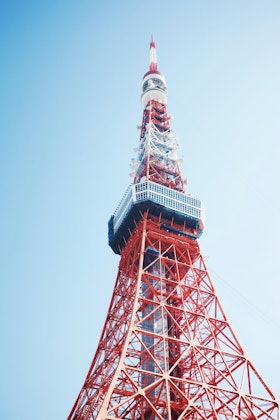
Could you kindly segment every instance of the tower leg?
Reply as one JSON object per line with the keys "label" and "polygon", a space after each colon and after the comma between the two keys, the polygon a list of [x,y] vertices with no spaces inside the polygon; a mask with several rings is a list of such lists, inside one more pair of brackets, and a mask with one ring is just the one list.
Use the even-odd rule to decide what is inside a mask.
{"label": "tower leg", "polygon": [[96,419],[100,420],[119,419],[143,420],[208,419],[230,420],[234,418],[246,420],[251,418],[277,420],[279,415],[276,399],[248,359],[233,332],[224,313],[210,278],[197,242],[186,235],[166,232],[161,217],[150,216],[148,210],[141,218],[122,253],[117,279],[105,324],[96,354],[82,390],[68,419]]}

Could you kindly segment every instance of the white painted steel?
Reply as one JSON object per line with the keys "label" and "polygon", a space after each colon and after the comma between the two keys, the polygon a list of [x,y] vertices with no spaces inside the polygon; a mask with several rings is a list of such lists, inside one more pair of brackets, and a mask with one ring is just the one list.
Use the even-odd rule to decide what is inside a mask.
{"label": "white painted steel", "polygon": [[149,73],[144,77],[142,87],[142,104],[145,109],[148,103],[152,99],[157,101],[163,104],[167,104],[167,88],[164,76],[159,72],[155,73]]}

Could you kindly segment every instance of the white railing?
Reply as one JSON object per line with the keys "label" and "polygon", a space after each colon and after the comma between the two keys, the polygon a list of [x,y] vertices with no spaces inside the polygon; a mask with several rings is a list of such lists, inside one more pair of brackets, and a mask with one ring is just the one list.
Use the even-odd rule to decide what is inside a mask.
{"label": "white railing", "polygon": [[160,205],[166,208],[191,218],[201,221],[204,226],[205,216],[201,200],[198,199],[175,190],[150,181],[145,181],[137,184],[133,184],[129,186],[114,214],[114,223],[113,221],[114,232],[116,232],[133,205],[141,202],[150,201]]}

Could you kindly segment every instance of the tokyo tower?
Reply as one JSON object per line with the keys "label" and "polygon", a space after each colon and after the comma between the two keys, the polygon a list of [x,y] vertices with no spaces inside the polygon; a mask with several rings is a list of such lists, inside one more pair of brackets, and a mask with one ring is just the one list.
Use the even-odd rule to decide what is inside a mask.
{"label": "tokyo tower", "polygon": [[167,108],[167,88],[164,75],[158,71],[155,42],[152,38],[150,45],[150,58],[149,71],[143,76],[142,93],[143,116],[137,156],[133,164],[134,182],[129,186],[109,222],[109,244],[114,252],[121,256],[116,281],[104,326],[96,352],[82,388],[67,420],[173,420],[177,419],[200,420],[216,419],[223,420],[279,420],[279,401],[253,365],[235,335],[222,307],[207,269],[198,241],[204,227],[204,211],[200,200],[187,193],[178,162],[178,141],[171,129]]}

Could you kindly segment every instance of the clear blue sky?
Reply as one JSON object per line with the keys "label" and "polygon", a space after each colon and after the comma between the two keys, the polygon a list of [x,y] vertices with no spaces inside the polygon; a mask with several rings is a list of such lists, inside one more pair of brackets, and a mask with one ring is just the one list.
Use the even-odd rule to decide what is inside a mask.
{"label": "clear blue sky", "polygon": [[1,80],[0,155],[0,194],[1,364],[0,417],[6,420],[58,420],[66,418],[83,383],[98,342],[115,280],[119,258],[107,246],[107,223],[130,181],[130,161],[138,144],[138,130],[142,115],[140,99],[142,75],[148,70],[150,36],[154,34],[157,45],[159,67],[165,75],[169,89],[169,113],[175,117],[172,123],[181,145],[183,175],[189,179],[189,192],[203,199],[206,208],[207,224],[200,242],[224,308],[238,337],[252,361],[273,390],[280,395],[280,367],[279,358],[280,336],[280,220],[280,145],[280,54],[280,0],[257,0],[95,1],[27,1],[1,1],[0,12]]}

